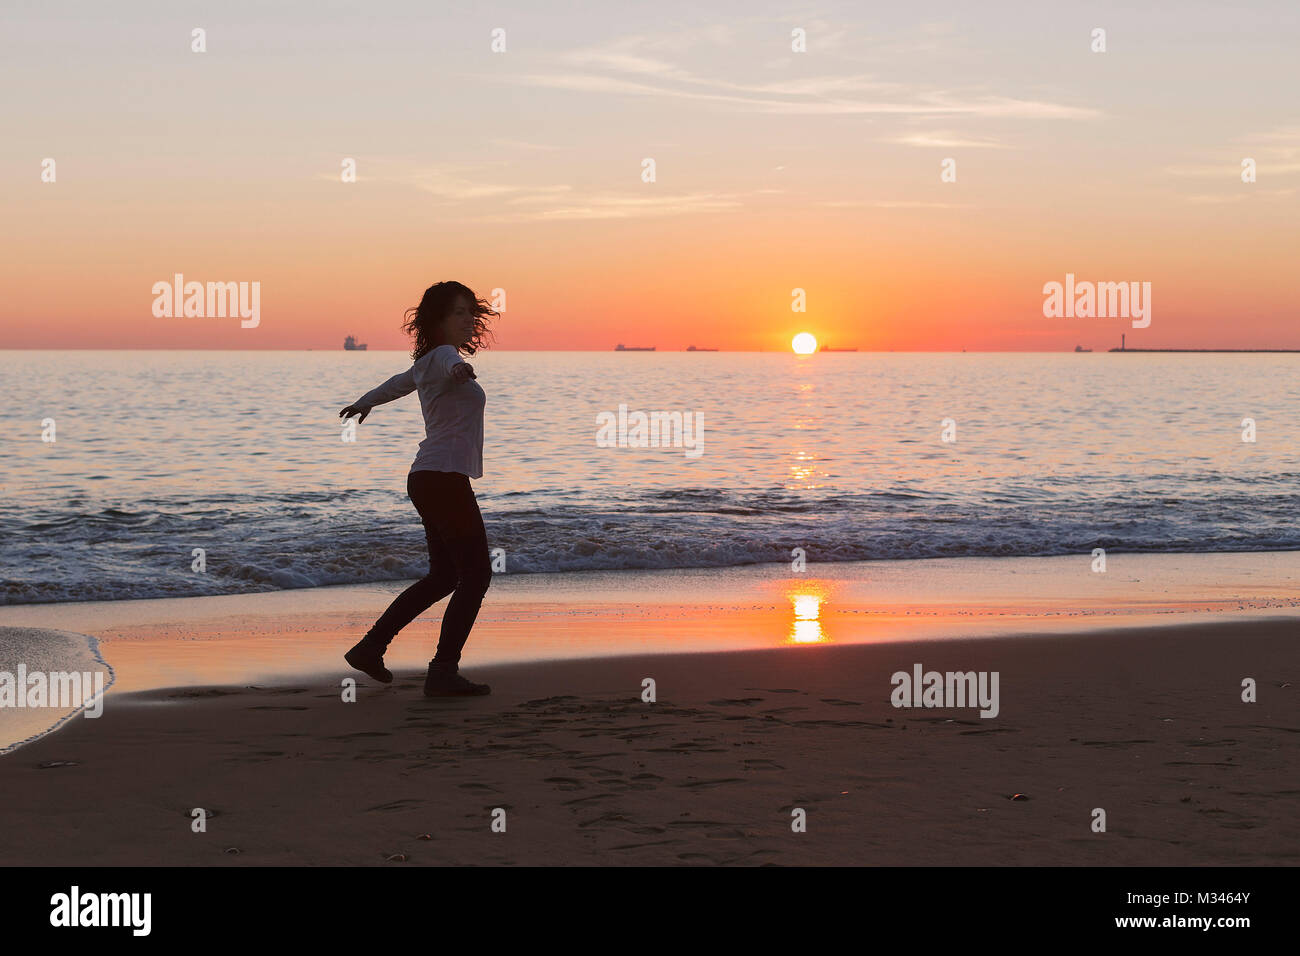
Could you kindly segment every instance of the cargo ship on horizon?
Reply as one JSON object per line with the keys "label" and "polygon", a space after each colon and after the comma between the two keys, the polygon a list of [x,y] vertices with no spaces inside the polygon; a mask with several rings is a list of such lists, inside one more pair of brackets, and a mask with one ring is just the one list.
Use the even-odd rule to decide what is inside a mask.
{"label": "cargo ship on horizon", "polygon": [[1218,348],[1203,348],[1199,349],[1179,348],[1126,348],[1125,335],[1121,335],[1121,347],[1108,349],[1112,353],[1235,353],[1239,354],[1256,353],[1276,354],[1281,353],[1300,353],[1300,349],[1270,349],[1266,348],[1248,349]]}

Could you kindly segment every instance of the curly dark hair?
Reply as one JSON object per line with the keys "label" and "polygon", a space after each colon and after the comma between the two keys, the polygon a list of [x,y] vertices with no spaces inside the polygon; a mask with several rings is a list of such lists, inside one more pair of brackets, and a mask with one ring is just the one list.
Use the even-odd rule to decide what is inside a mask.
{"label": "curly dark hair", "polygon": [[411,358],[415,361],[442,343],[434,340],[438,326],[452,311],[459,296],[465,298],[474,317],[474,333],[463,350],[472,356],[481,348],[488,348],[493,335],[486,317],[490,315],[499,317],[499,312],[492,309],[487,301],[479,297],[467,286],[457,281],[442,281],[426,289],[418,306],[407,310],[403,330],[415,337]]}

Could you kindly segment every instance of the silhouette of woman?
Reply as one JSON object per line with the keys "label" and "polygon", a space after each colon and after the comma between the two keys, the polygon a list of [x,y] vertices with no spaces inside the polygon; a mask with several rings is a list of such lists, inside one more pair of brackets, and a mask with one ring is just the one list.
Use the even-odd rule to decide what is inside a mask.
{"label": "silhouette of woman", "polygon": [[500,315],[462,283],[447,280],[427,288],[418,307],[408,310],[403,329],[414,336],[413,365],[340,411],[340,417],[358,416],[362,423],[372,408],[418,390],[426,431],[407,478],[407,492],[422,521],[429,552],[429,573],[398,596],[360,642],[343,655],[348,664],[379,682],[390,683],[393,677],[382,661],[386,648],[399,631],[441,598],[452,595],[442,619],[440,638],[423,686],[426,697],[489,694],[489,685],[470,682],[458,672],[461,654],[490,582],[492,572],[484,525],[469,478],[481,478],[484,394],[471,365],[460,357],[487,346],[491,334],[486,317]]}

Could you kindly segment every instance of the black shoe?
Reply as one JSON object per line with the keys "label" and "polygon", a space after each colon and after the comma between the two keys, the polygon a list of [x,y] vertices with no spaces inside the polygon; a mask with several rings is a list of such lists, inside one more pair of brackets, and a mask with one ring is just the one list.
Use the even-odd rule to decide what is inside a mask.
{"label": "black shoe", "polygon": [[430,662],[424,686],[424,695],[428,697],[467,696],[481,696],[490,694],[490,685],[471,682],[458,673],[458,665]]}
{"label": "black shoe", "polygon": [[383,657],[385,648],[371,638],[369,634],[345,654],[344,659],[349,665],[377,681],[387,684],[393,682],[393,674],[384,666]]}

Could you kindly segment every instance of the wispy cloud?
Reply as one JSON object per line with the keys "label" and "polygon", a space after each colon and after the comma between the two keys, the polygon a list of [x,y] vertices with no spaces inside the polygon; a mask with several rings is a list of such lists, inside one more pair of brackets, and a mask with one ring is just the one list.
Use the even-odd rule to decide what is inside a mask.
{"label": "wispy cloud", "polygon": [[523,221],[594,220],[636,218],[655,218],[717,211],[737,208],[745,205],[737,195],[701,192],[682,194],[656,194],[643,197],[604,193],[583,196],[580,201],[519,215],[502,214],[479,217],[479,221],[490,222]]}
{"label": "wispy cloud", "polygon": [[[1166,167],[1164,171],[1171,175],[1190,178],[1221,178],[1233,180],[1238,179],[1242,171],[1240,161],[1224,163]],[[1279,162],[1255,156],[1259,175],[1292,173],[1300,171],[1300,162]]]}
{"label": "wispy cloud", "polygon": [[1300,126],[1279,127],[1269,132],[1250,137],[1245,141],[1254,141],[1264,144],[1265,148],[1284,158],[1300,157]]}
{"label": "wispy cloud", "polygon": [[508,184],[477,182],[455,171],[465,167],[424,167],[389,172],[386,178],[409,185],[442,199],[454,202],[516,196],[522,193],[534,194],[558,187],[534,187]]}
{"label": "wispy cloud", "polygon": [[[922,91],[909,99],[859,99],[828,96],[824,90],[853,86],[862,87],[867,78],[822,78],[799,81],[787,90],[777,84],[759,84],[750,86],[726,82],[711,82],[715,88],[742,92],[709,92],[592,73],[525,74],[517,79],[530,85],[580,92],[649,96],[725,104],[761,113],[839,116],[847,115],[942,116],[1037,119],[1087,119],[1100,115],[1097,110],[1044,101],[992,95],[965,96],[945,91]],[[774,98],[770,94],[785,95],[791,99]],[[696,78],[689,82],[701,84],[707,82]]]}
{"label": "wispy cloud", "polygon": [[1219,178],[1237,180],[1242,172],[1242,160],[1249,157],[1256,161],[1259,176],[1300,172],[1300,126],[1285,126],[1263,133],[1240,137],[1235,141],[1238,157],[1213,161],[1167,166],[1164,171],[1171,175],[1190,178]]}
{"label": "wispy cloud", "polygon": [[569,184],[508,183],[477,178],[477,168],[458,164],[418,165],[405,160],[384,157],[368,160],[368,181],[393,183],[425,193],[464,221],[501,222],[653,218],[733,209],[744,206],[747,193],[667,192],[656,186],[642,186],[643,196],[608,190],[577,190]]}
{"label": "wispy cloud", "polygon": [[[663,37],[637,35],[621,38],[605,45],[558,54],[554,71],[516,75],[507,79],[532,86],[586,93],[665,98],[721,105],[761,113],[839,116],[876,115],[907,117],[968,117],[1045,119],[1086,119],[1101,115],[1093,108],[979,91],[972,92],[908,86],[867,74],[827,75],[748,83],[692,72],[664,53],[679,52],[679,44],[665,42]],[[699,42],[701,37],[692,31],[692,42]]]}
{"label": "wispy cloud", "polygon": [[1187,202],[1198,204],[1219,204],[1243,201],[1252,198],[1265,197],[1270,198],[1288,198],[1296,195],[1296,189],[1292,188],[1257,190],[1253,189],[1248,191],[1240,190],[1215,194],[1198,194],[1185,197]]}
{"label": "wispy cloud", "polygon": [[993,148],[998,149],[1007,148],[1005,144],[990,139],[970,137],[943,131],[915,132],[884,139],[883,142],[927,148],[957,149],[962,148]]}

